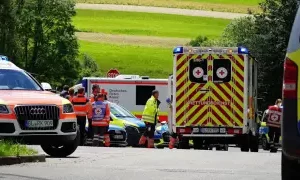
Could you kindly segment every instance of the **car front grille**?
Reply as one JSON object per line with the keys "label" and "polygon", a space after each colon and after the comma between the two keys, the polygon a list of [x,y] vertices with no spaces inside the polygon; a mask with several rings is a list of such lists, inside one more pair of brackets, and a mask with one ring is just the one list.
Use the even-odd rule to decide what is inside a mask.
{"label": "car front grille", "polygon": [[[55,105],[17,105],[14,109],[18,122],[22,130],[52,130],[56,129],[58,124],[60,111],[59,109],[60,108]],[[39,121],[48,120],[53,120],[53,126],[51,127],[38,127],[30,128],[25,126],[27,120],[41,120]]]}

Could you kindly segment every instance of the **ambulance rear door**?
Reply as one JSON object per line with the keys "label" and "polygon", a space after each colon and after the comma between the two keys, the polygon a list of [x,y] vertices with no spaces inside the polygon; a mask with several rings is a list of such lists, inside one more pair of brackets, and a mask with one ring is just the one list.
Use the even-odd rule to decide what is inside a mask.
{"label": "ambulance rear door", "polygon": [[[185,127],[190,126],[194,127],[196,126],[225,127],[243,127],[244,107],[244,55],[239,54],[238,48],[231,48],[230,50],[225,48],[216,48],[212,49],[208,48],[193,48],[186,50],[183,54],[175,55],[176,63],[176,69],[174,69],[174,74],[176,74],[176,127],[185,126]],[[220,129],[216,128],[216,132],[208,132],[211,133],[219,133]]]}

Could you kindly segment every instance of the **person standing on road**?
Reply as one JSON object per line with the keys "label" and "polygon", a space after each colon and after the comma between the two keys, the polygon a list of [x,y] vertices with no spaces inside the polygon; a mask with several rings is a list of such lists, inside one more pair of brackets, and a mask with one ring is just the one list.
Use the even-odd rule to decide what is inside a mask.
{"label": "person standing on road", "polygon": [[154,148],[154,137],[155,127],[157,123],[158,120],[159,106],[161,102],[158,100],[159,96],[159,91],[155,90],[153,91],[152,92],[152,96],[148,99],[143,112],[142,117],[142,121],[145,122],[147,129],[143,135],[141,137],[139,143],[140,146],[144,146],[147,139],[147,147],[150,148]]}
{"label": "person standing on road", "polygon": [[95,100],[95,97],[100,93],[100,89],[99,85],[95,84],[92,86],[92,92],[90,96],[90,101],[92,104]]}
{"label": "person standing on road", "polygon": [[[108,103],[104,101],[104,95],[100,93],[95,97],[95,101],[92,104],[92,123],[94,135],[93,140],[93,146],[102,146],[109,147],[110,145],[110,139],[108,131],[110,120],[110,108]],[[104,144],[103,142],[104,140]]]}
{"label": "person standing on road", "polygon": [[268,134],[271,142],[278,143],[281,135],[281,120],[282,116],[281,105],[282,101],[281,99],[277,99],[274,106],[269,106],[269,107],[266,113],[267,113],[267,123],[266,121],[268,128],[269,126],[269,132]]}
{"label": "person standing on road", "polygon": [[65,97],[68,99],[71,103],[74,96],[74,88],[70,88],[68,93],[70,94]]}
{"label": "person standing on road", "polygon": [[72,98],[72,102],[77,119],[77,124],[79,125],[80,133],[80,145],[84,145],[85,133],[85,127],[87,115],[89,115],[89,109],[91,109],[91,105],[89,102],[89,98],[88,100],[85,96],[84,88],[83,87],[78,89],[78,94]]}
{"label": "person standing on road", "polygon": [[60,94],[61,97],[65,98],[68,97],[66,96],[70,94],[68,92],[69,90],[69,86],[68,85],[64,85],[63,88],[62,92]]}

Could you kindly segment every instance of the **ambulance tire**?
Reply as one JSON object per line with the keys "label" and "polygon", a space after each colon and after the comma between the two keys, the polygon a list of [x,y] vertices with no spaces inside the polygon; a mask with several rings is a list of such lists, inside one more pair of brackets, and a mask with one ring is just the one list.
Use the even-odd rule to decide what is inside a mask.
{"label": "ambulance tire", "polygon": [[189,144],[189,138],[185,138],[181,137],[179,141],[178,148],[179,149],[190,149]]}
{"label": "ambulance tire", "polygon": [[258,152],[259,150],[259,140],[258,136],[255,136],[251,135],[250,138],[250,151],[253,152]]}
{"label": "ambulance tire", "polygon": [[282,152],[281,170],[282,178],[282,180],[296,180],[300,179],[300,175],[299,171],[300,167],[300,163],[296,160],[292,160],[288,159]]}
{"label": "ambulance tire", "polygon": [[249,135],[247,134],[243,134],[240,138],[240,146],[241,152],[249,152],[250,148],[249,145]]}
{"label": "ambulance tire", "polygon": [[60,146],[54,146],[50,144],[45,144],[41,145],[41,147],[45,153],[52,157],[59,157],[61,158],[66,157],[74,153],[78,146],[79,146],[80,142],[80,131],[78,126],[77,129],[77,135],[73,142],[69,142]]}

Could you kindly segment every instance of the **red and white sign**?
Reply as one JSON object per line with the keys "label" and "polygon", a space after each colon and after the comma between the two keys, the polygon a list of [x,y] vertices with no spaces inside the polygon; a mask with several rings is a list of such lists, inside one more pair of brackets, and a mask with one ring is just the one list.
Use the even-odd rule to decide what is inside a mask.
{"label": "red and white sign", "polygon": [[216,71],[218,77],[222,79],[226,77],[228,73],[226,69],[227,68],[221,67],[217,69],[217,73]]}
{"label": "red and white sign", "polygon": [[119,75],[120,75],[119,71],[116,69],[110,69],[107,73],[107,77],[110,78],[114,78]]}
{"label": "red and white sign", "polygon": [[204,74],[204,72],[202,68],[198,67],[196,67],[195,69],[194,67],[193,74],[195,78],[201,78]]}

